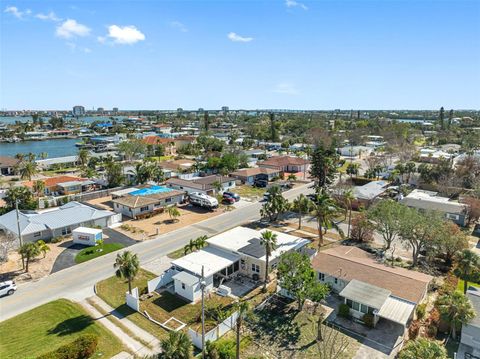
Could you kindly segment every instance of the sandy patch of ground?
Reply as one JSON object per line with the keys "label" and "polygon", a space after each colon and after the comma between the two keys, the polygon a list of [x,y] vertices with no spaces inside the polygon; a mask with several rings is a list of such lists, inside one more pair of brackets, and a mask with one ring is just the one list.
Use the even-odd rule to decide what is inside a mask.
{"label": "sandy patch of ground", "polygon": [[[167,213],[161,213],[149,218],[138,220],[129,219],[122,222],[122,226],[115,228],[115,230],[124,234],[135,240],[145,240],[158,235],[167,233],[180,228],[194,224],[199,222],[219,215],[233,209],[228,209],[223,206],[213,211],[209,211],[201,208],[188,205],[180,206],[178,208],[181,214],[176,221],[172,221]],[[129,230],[125,229],[127,225],[130,229]]]}
{"label": "sandy patch of ground", "polygon": [[67,241],[67,239],[59,243],[47,243],[51,250],[46,253],[45,259],[42,254],[41,254],[29,263],[29,273],[26,273],[24,269],[22,269],[22,263],[21,256],[15,251],[9,252],[8,261],[0,264],[0,277],[2,280],[9,279],[14,279],[18,282],[25,282],[25,281],[38,279],[47,276],[51,271],[54,263],[59,254],[65,249],[64,244],[62,247],[63,242]]}
{"label": "sandy patch of ground", "polygon": [[103,208],[107,210],[113,211],[113,205],[111,201],[112,199],[111,195],[106,197],[103,197],[94,199],[87,201],[86,202],[99,207]]}

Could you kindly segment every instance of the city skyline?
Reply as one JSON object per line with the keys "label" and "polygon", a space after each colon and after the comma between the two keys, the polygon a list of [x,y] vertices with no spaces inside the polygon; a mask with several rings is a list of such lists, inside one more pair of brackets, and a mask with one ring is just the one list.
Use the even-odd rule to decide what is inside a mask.
{"label": "city skyline", "polygon": [[301,2],[280,0],[257,2],[181,2],[138,2],[102,3],[84,2],[64,4],[58,2],[2,1],[1,82],[0,108],[10,110],[34,109],[39,110],[70,109],[75,105],[83,105],[87,110],[93,107],[154,110],[159,109],[220,109],[223,105],[235,109],[389,109],[437,109],[441,106],[458,109],[480,108],[478,85],[480,79],[480,3],[475,1],[416,1]]}

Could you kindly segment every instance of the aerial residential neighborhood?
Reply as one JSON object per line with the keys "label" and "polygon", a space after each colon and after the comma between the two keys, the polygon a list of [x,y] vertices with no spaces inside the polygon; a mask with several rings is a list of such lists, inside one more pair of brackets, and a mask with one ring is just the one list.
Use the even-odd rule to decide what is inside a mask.
{"label": "aerial residential neighborhood", "polygon": [[480,359],[480,27],[480,2],[471,0],[243,1],[42,1],[12,0],[1,4],[0,79],[0,359]]}

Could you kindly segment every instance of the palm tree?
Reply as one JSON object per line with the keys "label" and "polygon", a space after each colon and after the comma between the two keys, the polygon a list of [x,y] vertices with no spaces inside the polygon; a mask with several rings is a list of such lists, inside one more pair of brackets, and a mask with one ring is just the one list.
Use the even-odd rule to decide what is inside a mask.
{"label": "palm tree", "polygon": [[261,233],[260,244],[265,247],[266,257],[265,274],[264,281],[263,292],[267,292],[267,286],[269,267],[269,258],[271,255],[273,250],[275,250],[277,245],[277,234],[276,234],[271,231],[267,230]]}
{"label": "palm tree", "polygon": [[480,258],[477,254],[472,251],[468,249],[465,249],[459,253],[456,258],[456,267],[454,271],[456,276],[464,281],[464,294],[466,293],[468,285],[468,281],[474,272],[480,270]]}
{"label": "palm tree", "polygon": [[50,251],[50,247],[42,240],[40,240],[36,242],[36,244],[40,252],[43,253],[43,258],[45,258],[47,252]]}
{"label": "palm tree", "polygon": [[184,253],[185,255],[189,253],[187,252],[193,252],[195,250],[196,246],[195,240],[193,240],[191,239],[188,244],[187,243],[184,247]]}
{"label": "palm tree", "polygon": [[28,179],[30,182],[32,178],[37,172],[37,164],[35,161],[27,160],[22,160],[19,165],[18,171],[22,179]]}
{"label": "palm tree", "polygon": [[40,251],[38,246],[34,243],[30,242],[24,244],[19,248],[18,253],[22,256],[22,260],[25,259],[25,269],[28,274],[29,271],[29,264],[32,259],[39,255]]}
{"label": "palm tree", "polygon": [[240,344],[241,340],[240,339],[243,319],[246,315],[247,316],[250,311],[250,306],[248,302],[247,301],[243,301],[241,302],[237,302],[234,306],[234,310],[238,312],[238,315],[236,323],[236,359],[240,359]]}
{"label": "palm tree", "polygon": [[116,260],[113,267],[117,269],[115,275],[119,278],[127,279],[128,283],[129,292],[131,295],[131,283],[134,278],[138,272],[139,268],[139,261],[137,255],[129,251],[125,251],[122,253],[117,254]]}
{"label": "palm tree", "polygon": [[453,339],[456,339],[456,331],[458,326],[465,324],[469,322],[474,318],[476,314],[469,300],[465,295],[458,291],[454,291],[453,293],[449,293],[445,294],[438,299],[438,308],[441,314],[450,322],[451,328],[451,334]]}
{"label": "palm tree", "polygon": [[198,250],[199,250],[206,246],[208,237],[205,235],[198,237],[194,242],[195,249]]}
{"label": "palm tree", "polygon": [[48,153],[46,152],[41,152],[39,156],[40,160],[41,158],[42,160],[47,158],[48,157]]}
{"label": "palm tree", "polygon": [[179,210],[178,210],[176,206],[170,206],[168,207],[167,208],[167,213],[169,214],[171,221],[175,221],[177,218],[177,217],[181,216],[181,214]]}
{"label": "palm tree", "polygon": [[84,149],[80,149],[78,152],[78,161],[80,162],[81,166],[86,166],[88,162],[89,157],[89,153],[88,150]]}
{"label": "palm tree", "polygon": [[352,204],[355,199],[356,199],[352,190],[350,189],[344,193],[344,199],[347,205],[348,215],[348,229],[347,236],[349,239],[350,235],[351,226],[352,212]]}
{"label": "palm tree", "polygon": [[168,337],[161,341],[162,352],[159,357],[166,359],[187,359],[191,358],[192,354],[192,344],[188,336],[185,332],[181,331],[170,331]]}
{"label": "palm tree", "polygon": [[301,229],[302,221],[302,215],[308,213],[311,207],[311,202],[305,195],[301,194],[293,201],[293,206],[294,210],[298,212],[299,218],[299,219],[298,229]]}
{"label": "palm tree", "polygon": [[44,181],[40,180],[36,180],[33,185],[33,189],[38,198],[39,197],[43,194],[45,189],[45,185]]}
{"label": "palm tree", "polygon": [[294,173],[290,173],[287,178],[288,181],[292,182],[296,180],[297,178],[295,174]]}
{"label": "palm tree", "polygon": [[343,238],[343,232],[338,226],[334,220],[336,215],[339,211],[339,209],[335,202],[326,192],[322,190],[315,195],[312,205],[312,215],[316,218],[317,222],[319,238],[319,247],[323,246],[323,237],[327,230],[327,229],[332,228],[336,229],[340,234]]}

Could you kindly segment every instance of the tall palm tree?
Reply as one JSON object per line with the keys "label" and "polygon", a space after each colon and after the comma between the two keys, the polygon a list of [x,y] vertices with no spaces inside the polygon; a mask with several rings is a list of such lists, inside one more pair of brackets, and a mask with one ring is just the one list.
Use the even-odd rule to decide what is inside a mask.
{"label": "tall palm tree", "polygon": [[356,199],[352,190],[350,189],[344,193],[344,199],[346,203],[348,212],[348,229],[347,236],[349,239],[350,235],[351,226],[352,212],[352,205],[354,200]]}
{"label": "tall palm tree", "polygon": [[184,253],[185,255],[189,253],[189,252],[193,252],[195,250],[196,246],[195,240],[193,240],[191,239],[188,244],[187,243],[184,247]]}
{"label": "tall palm tree", "polygon": [[82,166],[86,166],[88,162],[89,157],[89,153],[88,150],[84,149],[80,149],[78,152],[78,160]]}
{"label": "tall palm tree", "polygon": [[438,300],[438,307],[441,314],[450,322],[451,328],[451,334],[453,339],[456,339],[456,331],[459,326],[467,323],[471,321],[475,316],[475,312],[469,300],[465,295],[457,291],[452,292],[454,293],[448,293],[442,296]]}
{"label": "tall palm tree", "polygon": [[168,207],[167,208],[167,212],[170,217],[171,221],[175,221],[177,218],[178,217],[182,215],[176,206],[170,206]]}
{"label": "tall palm tree", "polygon": [[459,253],[456,258],[456,264],[455,273],[458,277],[464,281],[464,294],[467,292],[468,282],[472,274],[476,271],[480,270],[480,258],[477,254],[472,251],[468,249],[465,249]]}
{"label": "tall palm tree", "polygon": [[18,170],[19,174],[22,179],[28,179],[30,182],[32,178],[37,172],[37,164],[35,161],[25,160],[25,159],[20,162]]}
{"label": "tall palm tree", "polygon": [[269,258],[274,250],[276,249],[277,243],[277,234],[276,234],[271,231],[267,230],[261,233],[260,244],[265,247],[266,257],[265,274],[264,281],[263,292],[267,292],[267,285],[269,270]]}
{"label": "tall palm tree", "polygon": [[45,187],[45,182],[41,180],[38,180],[33,183],[33,190],[37,196],[38,197],[39,197],[44,193]]}
{"label": "tall palm tree", "polygon": [[240,353],[241,331],[244,317],[247,316],[250,311],[250,306],[248,302],[246,301],[241,301],[234,304],[234,310],[238,312],[238,315],[236,323],[236,359],[240,359]]}
{"label": "tall palm tree", "polygon": [[323,246],[324,239],[324,235],[329,228],[333,228],[337,230],[343,238],[343,232],[338,226],[335,221],[335,217],[339,210],[338,206],[332,198],[325,191],[321,190],[315,196],[312,202],[312,215],[316,217],[317,222],[319,238],[319,247]]}
{"label": "tall palm tree", "polygon": [[305,195],[301,194],[293,201],[293,206],[294,210],[298,212],[299,218],[298,230],[299,229],[301,229],[302,221],[302,216],[307,213],[308,213],[311,207],[311,202]]}
{"label": "tall palm tree", "polygon": [[208,237],[206,235],[202,235],[204,236],[201,236],[196,239],[195,239],[194,243],[196,250],[199,250],[206,246],[207,241]]}
{"label": "tall palm tree", "polygon": [[50,251],[50,248],[46,242],[42,240],[38,240],[36,243],[37,246],[39,251],[42,253],[43,253],[43,258],[45,258],[47,252]]}
{"label": "tall palm tree", "polygon": [[115,275],[119,278],[127,279],[128,283],[129,292],[131,295],[131,283],[137,274],[139,269],[139,261],[137,255],[129,251],[125,251],[122,253],[117,254],[116,260],[114,264],[114,268],[116,269]]}
{"label": "tall palm tree", "polygon": [[161,341],[162,352],[159,356],[159,358],[170,359],[191,359],[193,350],[192,344],[188,336],[185,332],[181,331],[171,331],[166,339]]}

